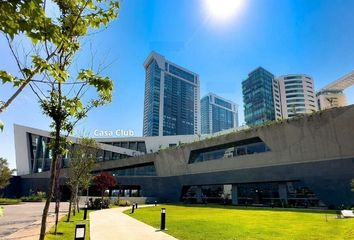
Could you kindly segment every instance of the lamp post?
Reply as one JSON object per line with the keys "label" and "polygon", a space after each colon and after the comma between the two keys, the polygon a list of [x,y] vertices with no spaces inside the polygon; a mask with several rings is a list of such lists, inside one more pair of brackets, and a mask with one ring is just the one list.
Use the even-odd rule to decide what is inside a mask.
{"label": "lamp post", "polygon": [[165,208],[161,208],[161,225],[160,230],[166,230],[166,210]]}
{"label": "lamp post", "polygon": [[135,205],[136,204],[132,204],[132,208],[131,213],[134,213]]}
{"label": "lamp post", "polygon": [[84,220],[88,219],[87,218],[87,214],[88,206],[89,205],[85,204],[84,209]]}

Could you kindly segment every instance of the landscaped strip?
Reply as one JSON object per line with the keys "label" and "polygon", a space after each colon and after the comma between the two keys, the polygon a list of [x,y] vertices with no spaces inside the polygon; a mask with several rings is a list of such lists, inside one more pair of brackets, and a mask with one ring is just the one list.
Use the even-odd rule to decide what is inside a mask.
{"label": "landscaped strip", "polygon": [[86,238],[84,239],[88,240],[89,238],[90,233],[89,228],[89,213],[93,210],[89,210],[87,213],[87,219],[83,220],[84,211],[82,210],[81,209],[80,213],[76,213],[75,217],[71,215],[71,220],[70,222],[66,222],[67,218],[67,215],[61,218],[58,224],[58,228],[57,235],[54,235],[54,226],[50,229],[49,233],[46,234],[46,240],[73,240],[75,236],[75,228],[76,224],[83,223],[87,224],[86,225]]}
{"label": "landscaped strip", "polygon": [[21,201],[21,199],[11,198],[0,198],[0,205],[4,205],[19,204]]}
{"label": "landscaped strip", "polygon": [[234,239],[281,240],[285,239],[300,240],[306,239],[307,240],[331,239],[346,240],[354,239],[354,219],[336,219],[336,215],[334,211],[301,210],[294,209],[288,210],[279,209],[249,208],[242,208],[230,206],[210,205],[161,205],[154,207],[137,209],[134,214],[130,214],[130,210],[125,211],[126,214],[152,226],[156,228],[160,228],[160,216],[161,208],[166,208],[166,223],[167,233],[179,239],[184,240],[219,239]]}

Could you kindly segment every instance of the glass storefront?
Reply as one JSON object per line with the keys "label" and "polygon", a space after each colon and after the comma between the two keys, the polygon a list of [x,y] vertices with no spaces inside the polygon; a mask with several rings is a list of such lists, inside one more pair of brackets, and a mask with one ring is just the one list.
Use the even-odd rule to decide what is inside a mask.
{"label": "glass storefront", "polygon": [[[237,203],[237,205],[254,206],[280,207],[301,208],[313,207],[316,208],[325,206],[310,188],[300,181],[291,181],[287,182],[274,182],[252,183],[234,184],[236,185],[237,193],[233,195],[230,184],[221,185],[184,186],[182,189],[181,201],[187,203],[216,203],[231,204],[231,202]],[[237,195],[237,200],[232,200],[232,196]]]}

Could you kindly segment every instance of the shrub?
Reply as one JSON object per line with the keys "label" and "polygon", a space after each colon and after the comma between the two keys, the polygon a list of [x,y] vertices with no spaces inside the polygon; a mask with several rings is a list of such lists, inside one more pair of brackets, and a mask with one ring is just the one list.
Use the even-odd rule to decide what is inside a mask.
{"label": "shrub", "polygon": [[120,206],[130,206],[131,204],[131,202],[127,200],[118,200],[115,204],[115,205]]}
{"label": "shrub", "polygon": [[88,208],[94,210],[101,209],[105,209],[109,208],[110,200],[108,198],[104,198],[102,202],[101,198],[97,198],[93,200],[91,197],[89,200],[89,203]]}
{"label": "shrub", "polygon": [[132,203],[130,201],[126,200],[119,200],[118,202],[118,206],[130,206]]}
{"label": "shrub", "polygon": [[9,198],[0,198],[0,205],[6,205],[13,204],[17,204],[21,202],[21,199]]}
{"label": "shrub", "polygon": [[45,192],[38,192],[34,195],[32,195],[21,197],[21,200],[24,202],[40,202],[44,200],[46,196]]}

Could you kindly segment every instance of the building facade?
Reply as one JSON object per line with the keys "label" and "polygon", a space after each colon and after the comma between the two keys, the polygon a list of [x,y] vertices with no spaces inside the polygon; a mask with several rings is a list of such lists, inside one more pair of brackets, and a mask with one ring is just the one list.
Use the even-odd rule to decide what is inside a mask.
{"label": "building facade", "polygon": [[346,106],[347,104],[346,96],[345,95],[344,90],[354,85],[354,71],[351,71],[351,72],[343,76],[337,80],[329,84],[316,93],[317,103],[320,110],[328,109],[330,108]]}
{"label": "building facade", "polygon": [[273,84],[275,104],[274,106],[275,110],[275,114],[277,119],[284,119],[295,116],[301,114],[306,114],[311,113],[317,111],[317,105],[315,96],[314,85],[314,81],[310,76],[302,74],[290,74],[275,78]]}
{"label": "building facade", "polygon": [[[137,137],[95,138],[99,145],[100,149],[97,154],[97,162],[114,161],[128,159],[128,158],[140,156],[157,152],[163,149],[177,147],[177,146],[199,140],[198,136],[194,135],[180,135],[176,136],[164,136],[142,137]],[[25,175],[49,171],[51,163],[51,155],[48,145],[51,139],[50,133],[42,130],[14,124],[15,142],[15,149],[23,149],[16,152],[17,175]],[[65,168],[69,167],[70,154],[63,156],[61,166]],[[78,139],[74,137],[68,137],[69,140],[74,143],[70,149],[74,148],[78,141]]]}
{"label": "building facade", "polygon": [[[354,194],[351,190],[350,182],[354,177],[354,121],[354,105],[346,107],[331,109],[315,115],[305,115],[300,118],[285,121],[267,126],[230,133],[181,145],[176,147],[136,156],[130,156],[126,158],[108,158],[98,162],[94,172],[108,171],[117,177],[118,185],[111,190],[111,194],[132,193],[137,196],[158,198],[159,202],[223,202],[225,196],[234,204],[239,205],[303,207],[331,207],[344,205],[349,206],[354,203]],[[39,135],[49,136],[48,132],[15,126],[16,156],[17,168],[31,164],[31,140],[27,138],[28,133]],[[45,170],[41,172],[21,174],[17,183],[18,189],[24,196],[31,189],[46,191],[48,187],[50,172]],[[124,141],[109,139],[105,139],[101,147],[115,152],[128,151],[144,151],[143,147],[135,146],[142,140],[132,139],[131,149],[120,149]],[[61,172],[61,186],[65,185],[68,171],[65,167]],[[120,146],[108,146],[114,141]]]}
{"label": "building facade", "polygon": [[318,108],[321,110],[323,110],[331,108],[346,106],[347,102],[346,95],[344,94],[344,90],[340,89],[323,89],[316,93],[316,97]]}
{"label": "building facade", "polygon": [[201,99],[201,134],[210,134],[222,131],[227,129],[234,128],[238,128],[238,105],[230,100],[227,100],[212,93],[210,93]]}
{"label": "building facade", "polygon": [[251,126],[261,124],[270,121],[275,120],[274,100],[273,91],[273,83],[274,75],[268,71],[261,67],[260,67],[248,74],[248,78],[242,82],[242,87],[244,107],[244,112],[246,124]]}
{"label": "building facade", "polygon": [[145,79],[144,115],[143,126],[143,136],[149,136],[191,135],[200,133],[200,84],[198,75],[165,59],[165,57],[153,51],[144,62],[144,66],[146,74]]}

